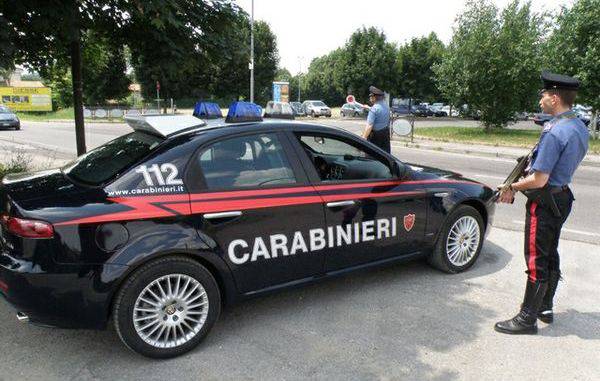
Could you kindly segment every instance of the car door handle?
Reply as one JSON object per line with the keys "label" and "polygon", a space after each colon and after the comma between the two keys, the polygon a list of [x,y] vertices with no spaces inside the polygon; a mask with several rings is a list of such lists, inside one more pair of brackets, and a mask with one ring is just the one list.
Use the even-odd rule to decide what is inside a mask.
{"label": "car door handle", "polygon": [[218,219],[229,218],[238,217],[244,214],[240,211],[230,211],[230,212],[210,213],[205,214],[204,213],[203,218],[208,219]]}
{"label": "car door handle", "polygon": [[351,200],[346,200],[348,201],[330,202],[325,205],[329,208],[334,208],[346,206],[351,206],[355,204],[355,201]]}

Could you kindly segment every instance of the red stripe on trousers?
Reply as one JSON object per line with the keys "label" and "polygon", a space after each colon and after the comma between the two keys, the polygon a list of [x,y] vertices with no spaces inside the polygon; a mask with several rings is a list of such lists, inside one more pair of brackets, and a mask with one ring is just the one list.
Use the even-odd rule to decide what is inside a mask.
{"label": "red stripe on trousers", "polygon": [[537,256],[536,245],[537,215],[536,217],[537,202],[532,202],[530,209],[530,220],[529,243],[529,251],[528,268],[530,272],[529,276],[531,281],[535,282],[537,280],[536,267],[536,260]]}

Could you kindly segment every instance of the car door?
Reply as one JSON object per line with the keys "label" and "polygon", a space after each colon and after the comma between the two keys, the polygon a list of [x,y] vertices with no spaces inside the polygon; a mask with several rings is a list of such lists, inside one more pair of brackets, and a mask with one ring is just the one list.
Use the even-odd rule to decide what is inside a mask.
{"label": "car door", "polygon": [[426,192],[420,184],[401,180],[393,174],[393,158],[385,156],[352,137],[318,132],[298,132],[291,135],[308,174],[324,201],[326,224],[330,238],[329,243],[331,247],[328,253],[325,266],[327,272],[394,257],[419,253],[423,245],[427,216]]}
{"label": "car door", "polygon": [[324,256],[320,248],[311,252],[310,244],[307,240],[311,230],[323,228],[325,222],[321,200],[309,183],[285,135],[281,132],[268,131],[231,136],[203,145],[192,159],[186,178],[193,190],[190,196],[192,217],[202,239],[220,255],[230,267],[239,291],[247,294],[291,281],[315,276],[323,271]]}

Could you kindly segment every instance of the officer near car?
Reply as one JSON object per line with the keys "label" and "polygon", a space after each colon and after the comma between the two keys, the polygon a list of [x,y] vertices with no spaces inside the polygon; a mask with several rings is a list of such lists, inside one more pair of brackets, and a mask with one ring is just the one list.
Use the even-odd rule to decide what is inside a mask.
{"label": "officer near car", "polygon": [[362,135],[362,137],[368,140],[390,154],[390,132],[389,128],[390,118],[390,110],[384,99],[384,92],[376,87],[371,85],[369,88],[369,102],[373,105],[369,109],[367,120],[367,125]]}
{"label": "officer near car", "polygon": [[574,197],[569,187],[574,173],[587,152],[588,146],[589,134],[585,125],[572,110],[575,98],[580,85],[577,79],[563,75],[543,72],[541,78],[544,86],[540,93],[541,98],[539,104],[543,111],[554,117],[545,124],[526,171],[527,175],[500,193],[498,202],[512,203],[516,192],[521,191],[529,197],[526,206],[525,237],[524,252],[525,256],[527,280],[523,302],[519,313],[511,319],[496,323],[495,330],[502,333],[513,334],[537,334],[537,320],[547,323],[553,322],[553,300],[561,276],[559,254],[557,250],[562,227],[570,213]]}

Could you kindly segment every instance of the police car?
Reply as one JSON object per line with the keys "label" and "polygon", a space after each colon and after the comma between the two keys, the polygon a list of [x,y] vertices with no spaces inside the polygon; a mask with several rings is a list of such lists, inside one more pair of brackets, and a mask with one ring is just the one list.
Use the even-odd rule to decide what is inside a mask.
{"label": "police car", "polygon": [[111,320],[123,342],[133,350],[150,357],[165,358],[185,353],[195,347],[210,331],[224,305],[290,286],[312,282],[358,269],[422,257],[441,270],[452,273],[464,271],[475,263],[494,213],[492,189],[448,171],[406,164],[359,137],[340,129],[292,121],[261,121],[258,105],[238,103],[231,106],[226,119],[213,119],[204,111],[195,116],[140,116],[126,119],[133,131],[93,150],[60,169],[6,176],[0,187],[0,295],[14,307],[18,319],[45,326],[104,329]]}

